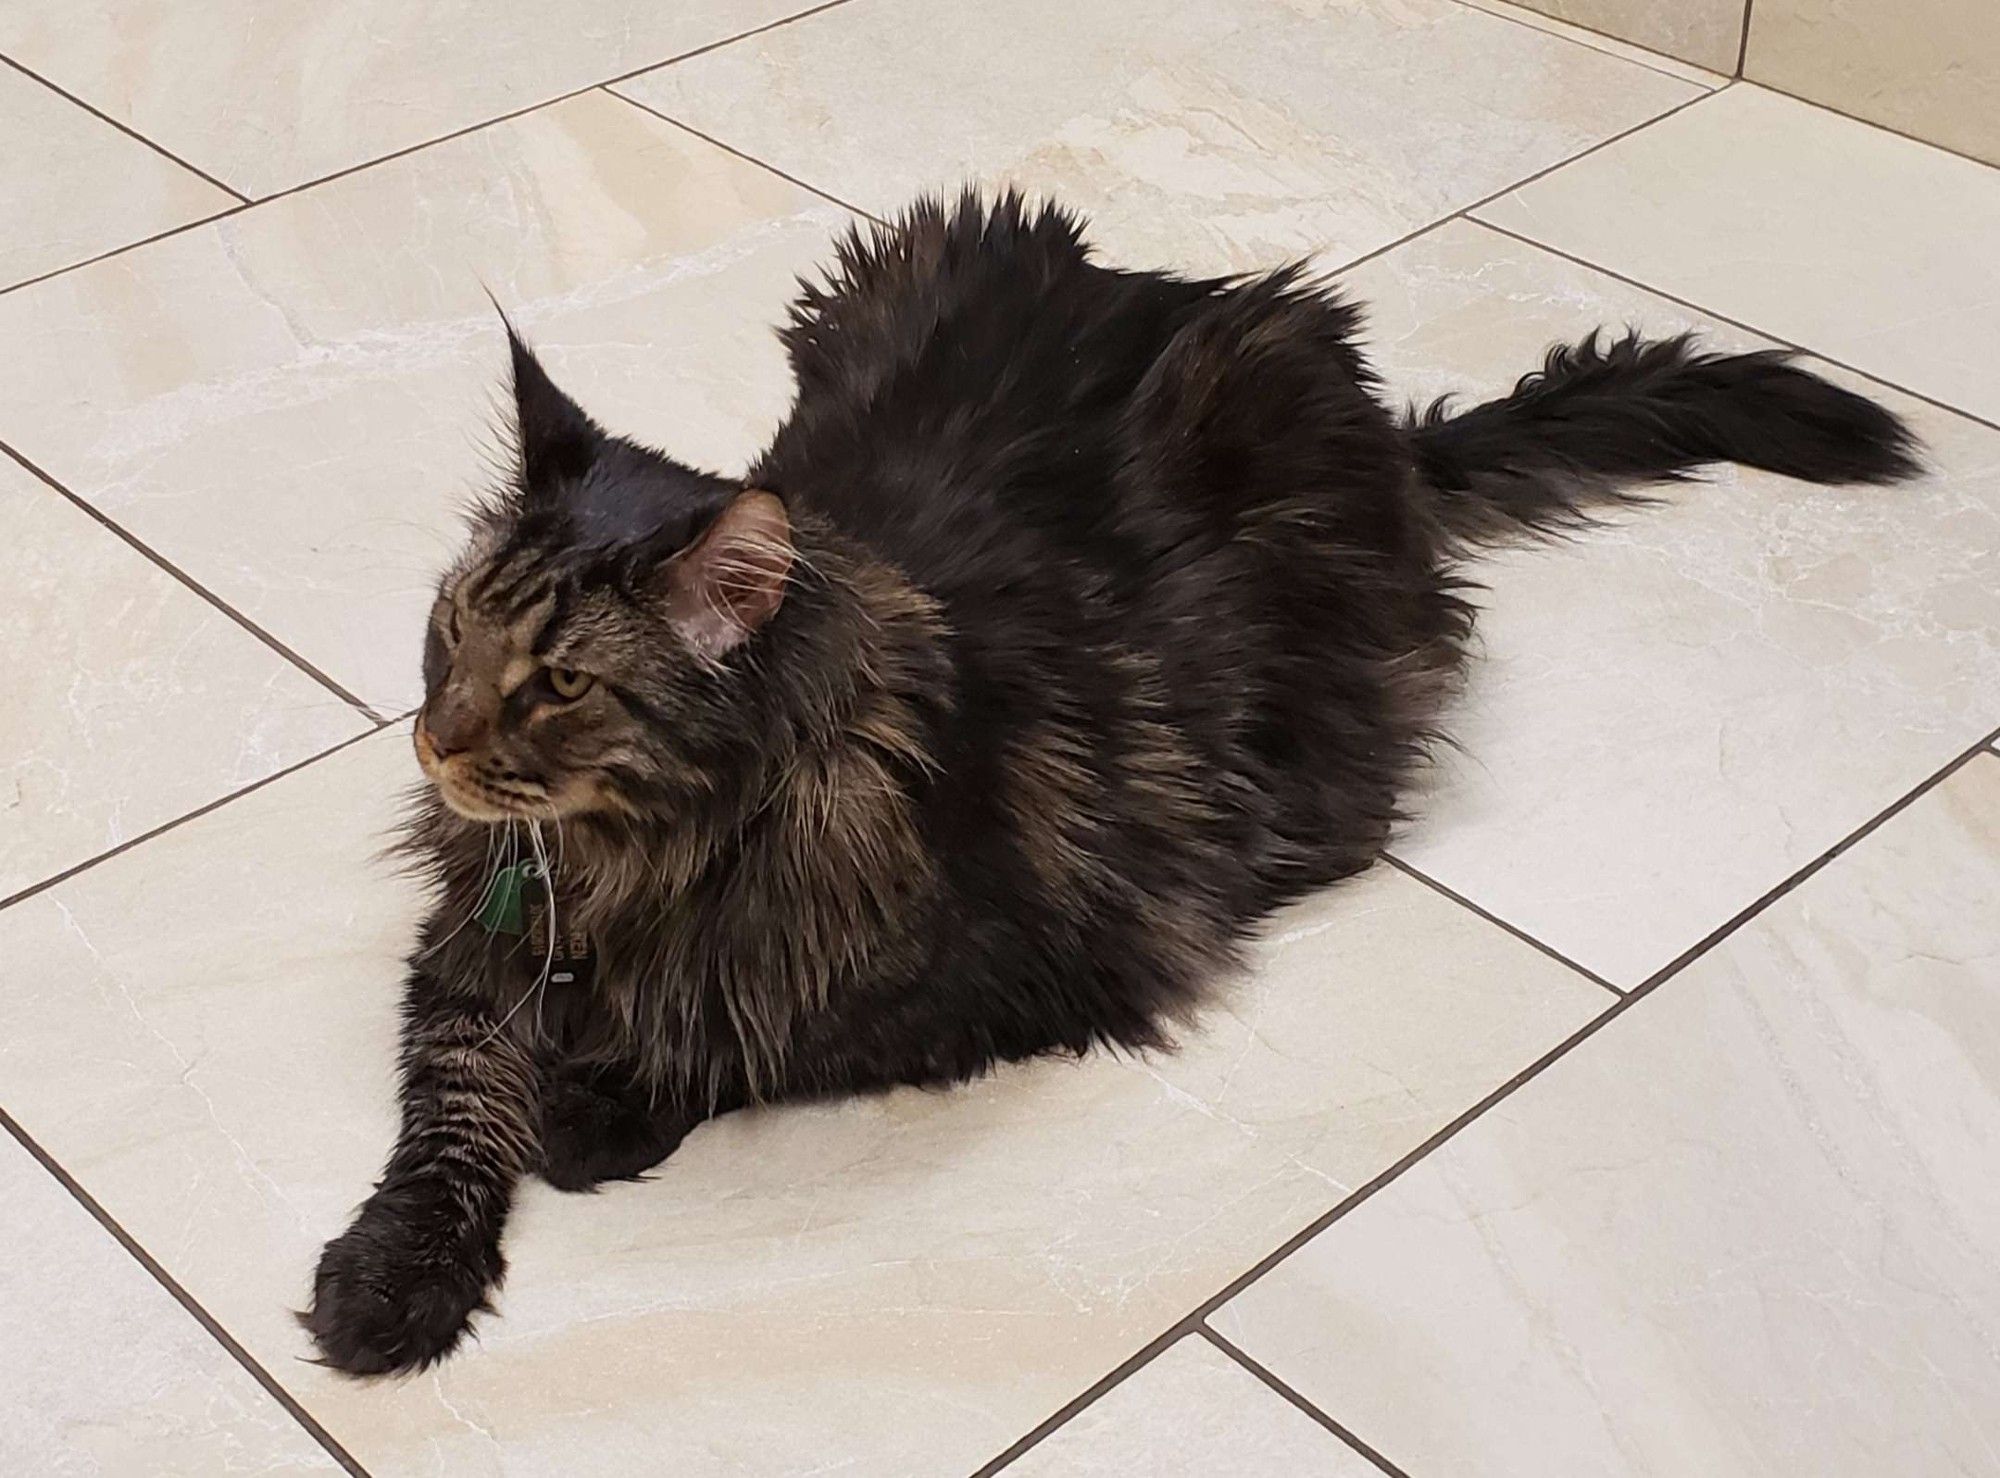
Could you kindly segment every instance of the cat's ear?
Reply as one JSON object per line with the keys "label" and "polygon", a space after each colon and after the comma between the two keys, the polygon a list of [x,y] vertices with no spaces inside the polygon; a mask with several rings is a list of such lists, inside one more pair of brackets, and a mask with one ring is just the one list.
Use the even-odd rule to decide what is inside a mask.
{"label": "cat's ear", "polygon": [[783,503],[770,492],[750,490],[737,494],[702,535],[666,563],[664,574],[667,619],[677,634],[697,653],[712,661],[742,643],[774,615],[782,603],[795,559],[790,525]]}
{"label": "cat's ear", "polygon": [[524,489],[531,498],[551,493],[565,481],[580,478],[595,462],[605,437],[599,426],[552,381],[532,351],[509,323],[505,325],[510,348],[521,478]]}

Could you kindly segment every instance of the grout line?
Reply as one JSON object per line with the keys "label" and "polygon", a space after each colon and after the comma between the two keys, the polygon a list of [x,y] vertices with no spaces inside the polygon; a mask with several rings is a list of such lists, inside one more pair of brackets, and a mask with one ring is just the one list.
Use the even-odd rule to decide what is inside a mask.
{"label": "grout line", "polygon": [[1188,1316],[1177,1322],[1111,1371],[1069,1401],[973,1473],[970,1478],[992,1478],[1056,1432],[1113,1388],[1143,1369],[1181,1339],[1197,1332],[1203,1327],[1198,1316]]}
{"label": "grout line", "polygon": [[1733,78],[1716,87],[1700,89],[1694,96],[1627,128],[1598,141],[1575,153],[1522,177],[1459,209],[1454,215],[1465,215],[1632,136],[1701,103],[1719,96],[1735,84]]}
{"label": "grout line", "polygon": [[1767,81],[1745,75],[1742,80],[1750,85],[1860,125],[1977,165],[1986,170],[2000,169],[2000,164],[1981,158],[1966,151],[1842,109],[1819,99],[1812,98]]}
{"label": "grout line", "polygon": [[1456,1134],[1643,999],[1659,982],[1655,979],[1624,996],[1461,1113],[1358,1188],[1289,1237],[1147,1345],[1021,1439],[973,1478],[986,1478],[1127,1378],[1181,1336],[1200,1330],[1207,1317]]}
{"label": "grout line", "polygon": [[1213,1346],[1391,1478],[1410,1478],[1406,1473],[1348,1429],[1323,1412],[1292,1387],[1204,1321],[1197,1331]]}
{"label": "grout line", "polygon": [[215,222],[269,202],[282,199],[569,100],[595,90],[606,90],[617,84],[819,14],[845,4],[849,0],[825,0],[821,4],[667,58],[649,62],[607,79],[602,79],[331,172],[252,199],[230,190],[242,204],[102,253],[73,264],[1,287],[0,296]]}
{"label": "grout line", "polygon": [[370,1478],[360,1463],[201,1306],[83,1187],[4,1110],[0,1108],[0,1125],[70,1194],[237,1363],[309,1433],[343,1470],[357,1478]]}
{"label": "grout line", "polygon": [[1143,1369],[1180,1340],[1197,1331],[1196,1321],[1184,1318],[1128,1359],[1115,1371],[1068,1402],[1030,1432],[976,1470],[970,1478],[992,1478],[1062,1427],[1114,1386]]}
{"label": "grout line", "polygon": [[1772,904],[1787,895],[1986,751],[1988,745],[2000,739],[2000,728],[1968,747],[1936,772],[1741,911],[1655,973],[1633,991],[1634,995],[1646,992],[1683,970]]}
{"label": "grout line", "polygon": [[1738,54],[1734,75],[1739,78],[1743,77],[1746,66],[1754,0],[1745,0]]}
{"label": "grout line", "polygon": [[1144,1366],[1182,1336],[1205,1330],[1205,1319],[1321,1233],[1399,1178],[1403,1173],[1638,1004],[1773,903],[1789,893],[1999,741],[1999,729],[1972,744],[1937,771],[1604,1010],[1286,1240],[1027,1433],[975,1473],[972,1478],[989,1478]]}
{"label": "grout line", "polygon": [[243,203],[192,220],[79,260],[0,287],[0,296],[43,282],[157,242],[233,216],[251,208],[250,203]]}
{"label": "grout line", "polygon": [[371,727],[318,752],[204,804],[22,889],[0,900],[0,911],[22,902],[184,824],[204,816],[231,802],[247,795],[377,734],[410,716],[411,712],[375,720]]}
{"label": "grout line", "polygon": [[[1736,81],[1732,77],[1711,88],[1668,73],[1661,73],[1696,89],[1695,95],[1508,184],[1441,217],[1430,220],[1385,244],[1349,260],[1325,264],[1328,275],[1338,275],[1386,253],[1529,184],[1727,90]],[[764,160],[616,91],[617,85],[629,78],[616,78],[602,85],[606,91],[725,151],[870,220],[881,222],[881,218]],[[1466,7],[1550,35],[1556,34],[1472,5]],[[1598,50],[1572,38],[1557,37],[1592,50]]]}
{"label": "grout line", "polygon": [[1467,215],[1468,222],[1478,227],[1514,240],[1683,307],[1851,373],[1887,389],[1995,431],[2000,431],[2000,423],[1960,406],[1942,400],[1797,341],[1791,340],[1751,323],[1737,319],[1576,254],[1482,218]]}
{"label": "grout line", "polygon": [[612,84],[605,84],[601,91],[738,159],[768,172],[851,213],[881,225],[887,224],[882,218],[831,193],[791,174],[764,160],[751,155],[658,110],[638,99],[618,91]]}
{"label": "grout line", "polygon": [[290,196],[522,116],[637,77],[808,18],[844,4],[849,0],[826,0],[822,4],[660,60],[651,61],[606,79],[602,79],[494,116],[257,198],[254,205]]}
{"label": "grout line", "polygon": [[1732,79],[1713,89],[1700,91],[1696,95],[1630,127],[1607,137],[1461,207],[1449,214],[1430,221],[1385,244],[1347,261],[1331,264],[1326,269],[1327,274],[1336,277],[1461,218],[1471,219],[1470,213],[1524,187],[1700,103],[1720,95],[1735,84]]}
{"label": "grout line", "polygon": [[185,160],[155,141],[9,56],[0,55],[0,61],[75,105],[184,170],[243,203],[248,203],[249,198],[228,184]]}
{"label": "grout line", "polygon": [[[1731,80],[1729,76],[1659,49],[1564,17],[1544,16],[1552,25],[1539,25],[1523,16],[1509,12],[1523,0],[1500,0],[1510,10],[1490,9],[1475,0],[1457,0],[1461,5],[1537,32],[1646,69],[1681,82],[1717,90]],[[1706,84],[1624,52],[1593,44],[1572,31],[1597,37],[1702,71],[1724,80],[1715,84]],[[1568,29],[1555,29],[1559,25]]]}
{"label": "grout line", "polygon": [[380,724],[384,717],[251,619],[242,614],[86,500],[77,495],[5,441],[0,441],[0,451],[171,577],[372,722]]}
{"label": "grout line", "polygon": [[1473,913],[1556,962],[1566,967],[1607,991],[1615,998],[1622,998],[1627,992],[1544,942],[1389,852],[1380,854],[1383,862]]}

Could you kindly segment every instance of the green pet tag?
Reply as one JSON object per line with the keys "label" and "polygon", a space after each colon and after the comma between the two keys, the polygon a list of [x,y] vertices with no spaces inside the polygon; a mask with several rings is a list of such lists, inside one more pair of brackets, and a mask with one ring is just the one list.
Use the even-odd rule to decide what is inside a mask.
{"label": "green pet tag", "polygon": [[518,936],[525,932],[525,896],[529,887],[538,881],[539,871],[534,861],[524,861],[500,870],[490,884],[476,917],[481,927],[490,934],[502,933]]}

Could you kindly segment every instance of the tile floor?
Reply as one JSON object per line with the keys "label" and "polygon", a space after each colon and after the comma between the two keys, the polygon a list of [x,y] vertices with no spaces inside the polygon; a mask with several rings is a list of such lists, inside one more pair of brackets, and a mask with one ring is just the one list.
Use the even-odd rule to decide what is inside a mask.
{"label": "tile floor", "polygon": [[[0,1472],[741,1475],[2000,1474],[2000,548],[2000,172],[1489,0],[962,1],[561,1],[528,8],[19,0],[0,9],[0,506],[0,649],[14,673],[0,717],[0,1111]],[[1244,268],[1309,253],[1369,302],[1374,353],[1399,394],[1501,388],[1548,342],[1605,322],[1797,348],[1908,414],[1928,441],[1931,475],[1896,491],[1824,490],[1728,470],[1610,528],[1487,563],[1482,663],[1396,863],[1273,920],[1245,978],[1174,1057],[1021,1067],[964,1091],[733,1117],[698,1131],[657,1181],[577,1201],[531,1186],[514,1223],[504,1313],[465,1356],[419,1378],[362,1387],[317,1368],[291,1319],[315,1252],[365,1190],[389,1135],[395,966],[417,901],[375,854],[405,782],[419,617],[462,499],[484,479],[502,356],[489,286],[605,420],[703,461],[740,465],[785,407],[789,386],[768,325],[843,222],[969,175],[1058,193],[1095,215],[1106,254],[1137,264]]]}

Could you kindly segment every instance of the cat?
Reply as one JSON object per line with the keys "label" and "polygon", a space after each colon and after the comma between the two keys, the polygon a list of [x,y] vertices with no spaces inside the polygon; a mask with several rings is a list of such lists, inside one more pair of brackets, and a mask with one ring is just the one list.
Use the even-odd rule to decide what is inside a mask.
{"label": "cat", "polygon": [[1168,1047],[1255,922],[1283,903],[1368,867],[1381,853],[1463,668],[1473,619],[1461,566],[1481,543],[1573,525],[1709,461],[1731,460],[1818,482],[1887,483],[1918,471],[1916,441],[1895,415],[1770,353],[1710,356],[1686,338],[1587,340],[1555,350],[1503,400],[1393,415],[1357,345],[1358,310],[1299,269],[1207,281],[1098,266],[1063,208],[971,194],[920,201],[894,226],[850,233],[781,332],[797,384],[792,413],[743,481],[711,476],[602,429],[556,386],[510,324],[517,475],[482,508],[428,620],[415,748],[427,781],[405,841],[436,895],[410,961],[402,1019],[401,1128],[380,1185],[320,1258],[306,1325],[327,1363],[358,1375],[420,1367],[449,1353],[502,1279],[501,1230],[522,1175],[578,1191],[653,1168],[702,1120],[741,1106],[966,1079],[1031,1055]]}

